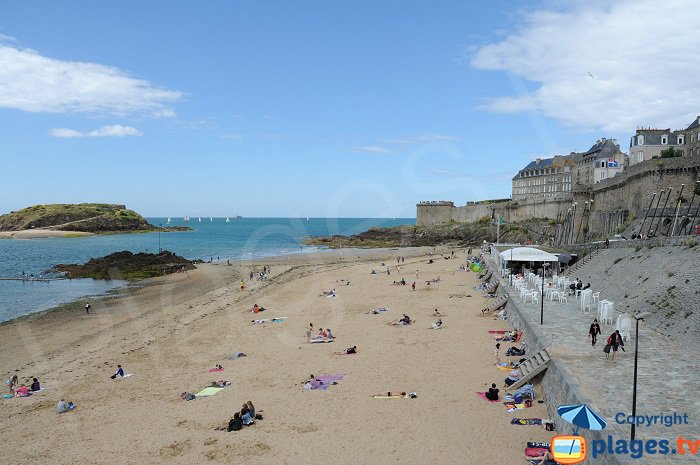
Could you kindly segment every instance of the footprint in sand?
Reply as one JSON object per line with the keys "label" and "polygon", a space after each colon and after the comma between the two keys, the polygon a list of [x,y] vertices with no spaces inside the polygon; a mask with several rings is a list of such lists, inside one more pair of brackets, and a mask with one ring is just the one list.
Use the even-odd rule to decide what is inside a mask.
{"label": "footprint in sand", "polygon": [[183,455],[186,452],[191,449],[191,445],[189,440],[181,442],[177,441],[171,444],[166,447],[161,448],[159,452],[160,456],[165,457],[175,457]]}

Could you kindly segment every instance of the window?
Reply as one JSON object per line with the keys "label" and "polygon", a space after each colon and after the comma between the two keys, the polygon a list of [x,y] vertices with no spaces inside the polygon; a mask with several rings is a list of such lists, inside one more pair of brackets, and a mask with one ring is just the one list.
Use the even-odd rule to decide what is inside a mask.
{"label": "window", "polygon": [[684,137],[683,135],[679,135],[677,140],[679,145],[683,145],[685,144]]}
{"label": "window", "polygon": [[606,176],[605,175],[607,174],[603,171],[601,172],[600,173],[600,177],[601,181],[603,178],[604,180]]}
{"label": "window", "polygon": [[661,144],[663,145],[667,145],[668,141],[668,137],[666,136],[662,136],[661,140]]}
{"label": "window", "polygon": [[645,135],[641,134],[637,136],[637,145],[644,145],[644,136]]}
{"label": "window", "polygon": [[637,162],[641,162],[644,161],[644,151],[639,151],[637,154]]}

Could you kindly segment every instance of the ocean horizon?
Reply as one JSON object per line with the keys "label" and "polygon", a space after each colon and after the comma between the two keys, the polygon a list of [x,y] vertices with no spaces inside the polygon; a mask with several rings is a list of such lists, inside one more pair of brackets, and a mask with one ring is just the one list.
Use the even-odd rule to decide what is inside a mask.
{"label": "ocean horizon", "polygon": [[[161,248],[189,259],[236,261],[314,252],[325,249],[317,246],[301,246],[301,241],[308,236],[321,236],[357,234],[376,226],[387,227],[415,223],[415,218],[230,218],[228,223],[225,218],[195,217],[186,222],[183,217],[147,217],[150,223],[159,226],[190,226],[193,231],[159,232],[132,234],[97,235],[85,237],[0,240],[0,278],[18,277],[22,274],[38,276],[45,274],[58,263],[83,263],[90,259],[121,251],[155,253]],[[125,281],[104,281],[88,279],[75,279],[48,282],[0,281],[0,323],[23,315],[43,311],[77,299],[104,294],[111,290],[125,285]]]}

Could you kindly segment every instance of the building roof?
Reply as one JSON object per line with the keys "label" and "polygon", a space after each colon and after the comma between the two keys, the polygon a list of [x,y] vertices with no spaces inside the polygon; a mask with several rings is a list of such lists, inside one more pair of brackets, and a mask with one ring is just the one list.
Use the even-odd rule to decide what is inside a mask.
{"label": "building roof", "polygon": [[[644,137],[644,145],[679,145],[678,139],[683,135],[669,129],[664,130],[652,129],[648,129],[646,130],[637,130],[636,135],[631,137],[630,143],[630,147],[638,146],[638,137],[643,134]],[[661,142],[662,136],[667,136],[667,144],[662,144]]]}
{"label": "building roof", "polygon": [[616,140],[604,138],[597,141],[588,151],[581,154],[582,158],[586,158],[592,155],[595,155],[595,159],[602,159],[613,158],[615,154],[620,153],[620,149],[618,144],[617,144]]}
{"label": "building roof", "polygon": [[514,247],[500,252],[500,256],[502,260],[507,261],[542,262],[557,262],[559,257],[539,249],[526,247]]}
{"label": "building roof", "polygon": [[692,129],[700,126],[700,116],[697,116],[695,120],[685,129],[687,130]]}

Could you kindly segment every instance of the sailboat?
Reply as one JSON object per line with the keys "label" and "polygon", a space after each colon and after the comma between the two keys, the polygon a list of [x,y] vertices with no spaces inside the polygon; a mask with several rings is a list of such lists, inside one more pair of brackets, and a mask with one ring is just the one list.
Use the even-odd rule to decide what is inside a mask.
{"label": "sailboat", "polygon": [[169,217],[168,216],[167,223],[171,223],[171,218]]}
{"label": "sailboat", "polygon": [[190,221],[190,217],[189,216],[185,216],[184,219],[185,222],[189,222]]}
{"label": "sailboat", "polygon": [[201,222],[201,217],[198,217],[198,222]]}
{"label": "sailboat", "polygon": [[231,220],[227,217],[225,221],[227,223],[231,222],[229,221]]}
{"label": "sailboat", "polygon": [[211,218],[210,216],[210,222],[214,221],[213,220],[212,216]]}

